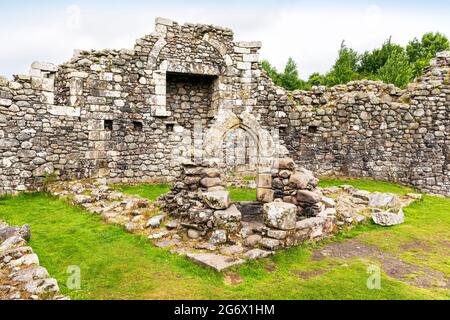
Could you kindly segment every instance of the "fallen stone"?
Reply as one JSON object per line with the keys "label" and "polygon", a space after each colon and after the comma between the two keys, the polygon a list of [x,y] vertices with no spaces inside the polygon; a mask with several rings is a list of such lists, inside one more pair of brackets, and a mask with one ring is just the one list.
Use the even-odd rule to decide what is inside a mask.
{"label": "fallen stone", "polygon": [[406,194],[407,197],[417,200],[421,200],[422,198],[422,194],[410,193]]}
{"label": "fallen stone", "polygon": [[404,222],[404,213],[402,209],[400,209],[396,212],[386,211],[381,211],[375,210],[377,211],[372,212],[372,218],[374,222],[375,223],[379,225],[386,226],[391,226],[400,224]]}
{"label": "fallen stone", "polygon": [[279,240],[270,238],[262,238],[258,245],[260,245],[265,248],[273,251],[278,249],[281,248],[281,243]]}
{"label": "fallen stone", "polygon": [[244,250],[244,249],[241,244],[237,244],[235,245],[226,247],[222,247],[220,250],[220,253],[227,255],[233,255],[242,253]]}
{"label": "fallen stone", "polygon": [[369,207],[378,208],[388,208],[393,207],[397,205],[396,196],[396,195],[389,193],[385,193],[375,192],[370,195],[369,200],[369,204],[368,202]]}
{"label": "fallen stone", "polygon": [[251,235],[246,238],[245,238],[244,242],[243,242],[246,247],[253,247],[255,246],[261,241],[262,237],[261,235],[255,234],[253,235]]}
{"label": "fallen stone", "polygon": [[214,245],[221,244],[223,244],[227,242],[227,231],[225,230],[214,230],[211,235],[209,242]]}
{"label": "fallen stone", "polygon": [[283,230],[290,230],[295,228],[296,222],[296,213],[297,209],[295,205],[289,203],[279,202],[272,202],[263,205],[263,215],[264,221],[266,225],[271,227]]}
{"label": "fallen stone", "polygon": [[226,256],[218,254],[210,253],[187,253],[187,257],[191,260],[203,266],[209,267],[219,272],[230,268],[237,265],[243,264],[246,260],[233,258]]}
{"label": "fallen stone", "polygon": [[203,194],[203,198],[208,206],[213,209],[218,210],[222,210],[227,209],[230,205],[231,204],[230,195],[229,191],[213,191],[211,192],[207,192]]}
{"label": "fallen stone", "polygon": [[91,198],[90,196],[84,195],[74,195],[72,199],[72,201],[75,205],[79,205],[87,203],[90,203],[92,199]]}
{"label": "fallen stone", "polygon": [[370,199],[371,193],[369,191],[361,190],[356,190],[356,191],[352,193],[352,196],[359,199],[363,200],[367,203]]}
{"label": "fallen stone", "polygon": [[161,248],[165,248],[174,246],[178,244],[179,242],[179,241],[167,239],[163,239],[165,240],[160,240],[154,243],[155,246]]}
{"label": "fallen stone", "polygon": [[164,230],[161,230],[156,232],[148,234],[148,239],[159,239],[165,237],[167,234],[168,236],[168,232]]}
{"label": "fallen stone", "polygon": [[334,199],[326,197],[322,197],[321,201],[325,206],[327,208],[334,208],[336,205],[336,203]]}
{"label": "fallen stone", "polygon": [[149,219],[146,224],[146,228],[156,228],[160,226],[164,218],[164,215],[158,215]]}
{"label": "fallen stone", "polygon": [[170,230],[179,228],[180,225],[178,221],[174,220],[170,220],[172,221],[168,221],[165,225],[166,228]]}
{"label": "fallen stone", "polygon": [[217,250],[217,247],[214,245],[210,243],[202,242],[198,243],[197,242],[194,246],[194,248],[202,250],[215,251]]}
{"label": "fallen stone", "polygon": [[188,230],[187,234],[189,238],[194,239],[198,239],[201,235],[200,231],[195,229],[188,229]]}
{"label": "fallen stone", "polygon": [[273,254],[273,252],[268,251],[256,248],[248,251],[244,254],[244,257],[248,259],[258,259],[265,258]]}
{"label": "fallen stone", "polygon": [[224,210],[218,210],[214,212],[214,216],[216,225],[219,226],[225,225],[230,222],[237,222],[241,221],[242,215],[241,213],[233,203],[228,209]]}

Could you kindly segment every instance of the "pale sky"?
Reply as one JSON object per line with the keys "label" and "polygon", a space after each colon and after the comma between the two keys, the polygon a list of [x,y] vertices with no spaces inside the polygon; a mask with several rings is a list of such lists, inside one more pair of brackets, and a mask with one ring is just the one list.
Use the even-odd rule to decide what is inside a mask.
{"label": "pale sky", "polygon": [[193,0],[187,1],[175,0],[154,1],[134,0],[123,1],[103,0],[48,0],[32,1],[18,0],[12,1],[0,0],[0,75],[10,78],[12,74],[27,73],[32,61],[45,61],[60,64],[70,59],[74,49],[133,48],[134,40],[153,31],[155,18],[161,16],[183,23],[188,22],[212,24],[233,28],[236,41],[262,41],[261,58],[268,60],[281,70],[290,55],[297,62],[301,77],[306,78],[313,72],[327,72],[334,63],[341,41],[345,40],[347,45],[361,52],[378,46],[391,35],[394,42],[404,45],[411,39],[429,31],[440,31],[450,37],[450,0],[370,1],[307,1],[279,0],[239,1],[235,0],[219,1]]}

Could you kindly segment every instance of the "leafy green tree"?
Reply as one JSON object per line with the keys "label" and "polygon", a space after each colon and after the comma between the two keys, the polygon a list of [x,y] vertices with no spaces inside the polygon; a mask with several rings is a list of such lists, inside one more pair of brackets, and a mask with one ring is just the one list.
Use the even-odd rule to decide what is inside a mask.
{"label": "leafy green tree", "polygon": [[281,83],[283,87],[289,90],[293,90],[300,89],[303,85],[303,81],[299,79],[298,71],[297,66],[293,59],[290,57],[288,60],[283,73],[281,75]]}
{"label": "leafy green tree", "polygon": [[374,49],[371,53],[367,51],[360,56],[360,64],[358,68],[358,72],[366,77],[371,77],[371,75],[376,75],[379,69],[383,67],[386,63],[389,57],[395,52],[405,51],[400,45],[393,44],[390,37],[383,44],[381,48]]}
{"label": "leafy green tree", "polygon": [[268,60],[263,60],[261,63],[263,70],[265,70],[268,75],[272,80],[275,84],[281,86],[281,76],[276,69],[276,68],[271,65]]}
{"label": "leafy green tree", "polygon": [[358,72],[358,60],[359,62],[358,54],[356,51],[346,46],[344,40],[341,44],[341,47],[339,51],[339,55],[332,69],[326,76],[326,84],[330,86],[340,84],[344,84],[350,81],[355,80],[359,78]]}
{"label": "leafy green tree", "polygon": [[308,85],[308,87],[315,86],[325,85],[327,84],[327,80],[326,76],[317,72],[312,74],[311,74],[309,78],[307,83]]}
{"label": "leafy green tree", "polygon": [[401,88],[405,87],[409,83],[410,83],[414,76],[414,71],[413,67],[409,62],[408,57],[404,50],[400,51],[393,51],[385,64],[378,70],[377,75],[379,79],[386,83],[390,83],[395,85]]}
{"label": "leafy green tree", "polygon": [[409,61],[414,67],[414,76],[418,76],[422,73],[424,68],[428,66],[431,59],[435,57],[436,53],[450,49],[449,39],[443,34],[438,32],[434,33],[430,32],[423,35],[420,41],[416,38],[409,42],[406,48],[407,53]]}

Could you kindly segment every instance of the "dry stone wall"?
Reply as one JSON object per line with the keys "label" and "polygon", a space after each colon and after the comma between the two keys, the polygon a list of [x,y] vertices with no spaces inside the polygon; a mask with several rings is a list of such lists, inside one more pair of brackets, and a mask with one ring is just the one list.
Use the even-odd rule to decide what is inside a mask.
{"label": "dry stone wall", "polygon": [[[77,51],[71,60],[59,66],[36,62],[31,65],[30,75],[16,75],[13,81],[0,77],[0,193],[12,193],[38,188],[53,177],[65,180],[93,177],[104,177],[114,182],[172,180],[182,173],[182,163],[172,156],[186,138],[192,139],[193,149],[210,156],[225,145],[224,140],[228,133],[237,129],[247,131],[262,155],[256,166],[273,157],[289,155],[300,165],[321,174],[364,176],[410,184],[428,192],[450,195],[449,88],[450,53],[440,54],[420,78],[403,91],[390,85],[374,82],[362,81],[332,88],[314,88],[310,91],[287,92],[276,86],[260,68],[258,52],[262,43],[234,41],[232,30],[214,26],[194,24],[181,24],[158,17],[154,32],[137,40],[133,49],[93,51]],[[195,136],[195,124],[201,124],[203,136]],[[187,148],[188,158],[196,153]]]}

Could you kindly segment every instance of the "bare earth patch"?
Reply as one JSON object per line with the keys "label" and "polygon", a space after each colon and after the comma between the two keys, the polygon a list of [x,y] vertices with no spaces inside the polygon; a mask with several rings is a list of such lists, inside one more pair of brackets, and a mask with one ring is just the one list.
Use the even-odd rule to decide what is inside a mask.
{"label": "bare earth patch", "polygon": [[[377,260],[381,265],[382,270],[389,276],[396,279],[407,282],[417,287],[424,288],[430,288],[434,287],[445,288],[450,288],[450,279],[446,277],[443,273],[427,268],[417,266],[403,261],[398,257],[391,253],[381,251],[377,246],[365,244],[354,239],[341,242],[332,243],[320,248],[313,250],[312,257],[312,261],[319,261],[328,258],[348,259],[357,258],[368,259],[372,261]],[[414,248],[418,248],[413,244],[406,244],[407,247]]]}
{"label": "bare earth patch", "polygon": [[232,286],[241,284],[244,281],[242,277],[235,273],[229,273],[224,275],[224,281],[225,285],[227,285]]}
{"label": "bare earth patch", "polygon": [[432,250],[432,247],[425,242],[426,241],[418,240],[414,240],[401,245],[399,248],[402,250],[406,251],[418,249],[426,251]]}

